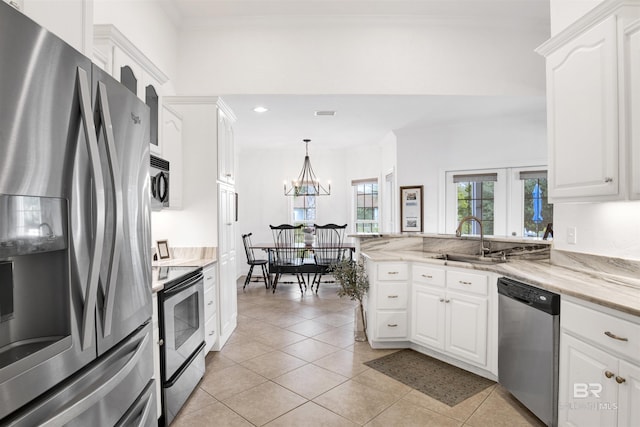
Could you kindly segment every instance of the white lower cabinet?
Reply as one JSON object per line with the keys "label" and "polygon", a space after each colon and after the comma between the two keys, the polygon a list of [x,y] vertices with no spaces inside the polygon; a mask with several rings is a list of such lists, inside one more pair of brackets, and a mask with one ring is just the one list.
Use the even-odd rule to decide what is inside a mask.
{"label": "white lower cabinet", "polygon": [[429,267],[433,273],[424,275],[426,267],[414,264],[412,278],[412,329],[411,340],[418,343],[483,367],[487,365],[487,344],[489,325],[487,275],[449,270],[445,268],[437,269]]}
{"label": "white lower cabinet", "polygon": [[366,266],[371,286],[366,300],[369,340],[373,348],[388,347],[409,347],[422,351],[433,350],[449,361],[458,360],[476,370],[497,375],[497,286],[489,286],[489,278],[495,278],[494,274],[425,263],[395,262],[367,262]]}
{"label": "white lower cabinet", "polygon": [[630,319],[617,318],[613,313],[604,313],[598,309],[563,299],[561,304],[561,323],[559,381],[559,426],[613,426],[626,427],[640,425],[640,353],[635,351],[640,343],[640,318],[636,324]]}
{"label": "white lower cabinet", "polygon": [[204,281],[204,310],[205,332],[205,353],[210,352],[218,340],[217,301],[218,301],[216,281],[216,268],[215,264],[203,269]]}

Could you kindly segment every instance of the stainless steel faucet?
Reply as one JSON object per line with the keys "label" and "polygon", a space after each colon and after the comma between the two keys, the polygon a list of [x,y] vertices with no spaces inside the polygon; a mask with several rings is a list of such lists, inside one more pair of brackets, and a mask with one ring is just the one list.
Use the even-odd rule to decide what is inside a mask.
{"label": "stainless steel faucet", "polygon": [[490,248],[485,247],[484,240],[484,236],[482,223],[480,219],[475,216],[467,216],[462,218],[457,228],[455,233],[457,237],[461,237],[462,233],[462,226],[465,222],[470,221],[475,221],[478,223],[480,230],[480,248],[481,246],[480,256],[484,256],[490,252]]}
{"label": "stainless steel faucet", "polygon": [[43,237],[51,238],[55,236],[51,227],[48,223],[44,222],[39,225],[39,229],[42,235],[42,233],[43,229],[47,229],[48,233],[49,234],[44,235]]}

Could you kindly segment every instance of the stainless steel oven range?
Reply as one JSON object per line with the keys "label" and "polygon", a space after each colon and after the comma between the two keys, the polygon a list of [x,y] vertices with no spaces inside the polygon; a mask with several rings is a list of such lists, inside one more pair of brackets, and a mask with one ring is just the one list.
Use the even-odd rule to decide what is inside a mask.
{"label": "stainless steel oven range", "polygon": [[205,366],[204,344],[205,340],[204,325],[204,283],[202,269],[198,267],[156,267],[167,270],[163,273],[168,276],[164,286],[164,290],[159,293],[159,315],[161,346],[161,369],[163,412],[162,420],[165,425],[169,425],[193,391],[204,374]]}

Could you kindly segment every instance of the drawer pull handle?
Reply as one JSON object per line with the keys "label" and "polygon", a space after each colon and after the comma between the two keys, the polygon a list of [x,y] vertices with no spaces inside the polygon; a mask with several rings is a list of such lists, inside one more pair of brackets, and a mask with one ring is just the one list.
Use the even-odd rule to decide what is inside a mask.
{"label": "drawer pull handle", "polygon": [[613,178],[611,177],[605,177],[604,180],[605,183],[609,183],[613,182]]}
{"label": "drawer pull handle", "polygon": [[210,333],[209,331],[209,336],[211,336],[215,334],[215,331],[211,331]]}
{"label": "drawer pull handle", "polygon": [[393,275],[399,274],[400,273],[396,271],[391,271],[386,274]]}
{"label": "drawer pull handle", "polygon": [[444,298],[440,298],[439,300],[440,302],[444,302],[446,300]]}
{"label": "drawer pull handle", "polygon": [[399,325],[395,324],[387,324],[388,327],[396,327]]}
{"label": "drawer pull handle", "polygon": [[460,280],[459,283],[465,285],[471,285],[472,283],[473,282],[464,281]]}
{"label": "drawer pull handle", "polygon": [[450,300],[449,299],[445,299],[444,303],[445,302],[446,303],[450,303]]}
{"label": "drawer pull handle", "polygon": [[432,279],[433,277],[432,275],[422,274],[422,277],[429,278],[427,279]]}
{"label": "drawer pull handle", "polygon": [[604,332],[605,335],[613,339],[620,340],[618,341],[623,341],[627,342],[628,340],[628,338],[620,337],[608,331]]}
{"label": "drawer pull handle", "polygon": [[392,299],[394,298],[398,298],[398,295],[390,295],[387,297]]}
{"label": "drawer pull handle", "polygon": [[626,379],[622,377],[618,376],[615,377],[616,381],[618,384],[622,384],[626,382]]}
{"label": "drawer pull handle", "polygon": [[213,280],[213,276],[209,276],[205,279],[208,280]]}
{"label": "drawer pull handle", "polygon": [[213,301],[209,301],[208,304],[208,305],[212,305],[213,303]]}
{"label": "drawer pull handle", "polygon": [[605,371],[605,373],[604,373],[607,379],[608,378],[612,378],[615,374],[613,372],[609,371]]}

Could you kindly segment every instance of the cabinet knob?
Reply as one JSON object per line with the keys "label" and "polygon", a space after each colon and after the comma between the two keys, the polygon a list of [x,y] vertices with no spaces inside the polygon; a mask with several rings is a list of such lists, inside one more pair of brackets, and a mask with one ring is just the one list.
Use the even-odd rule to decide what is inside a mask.
{"label": "cabinet knob", "polygon": [[159,346],[163,346],[164,345],[164,341],[163,339],[159,339],[158,344]]}
{"label": "cabinet knob", "polygon": [[231,173],[226,173],[225,176],[227,177],[231,177]]}
{"label": "cabinet knob", "polygon": [[615,374],[613,372],[609,371],[605,371],[604,376],[605,374],[606,378],[612,378]]}
{"label": "cabinet knob", "polygon": [[618,376],[617,375],[615,379],[618,384],[622,384],[627,381],[626,380],[626,379],[622,377]]}
{"label": "cabinet knob", "polygon": [[609,183],[613,182],[613,178],[611,177],[605,177],[604,180],[605,183]]}
{"label": "cabinet knob", "polygon": [[444,303],[445,302],[446,303],[450,303],[450,300],[449,299],[445,299]]}
{"label": "cabinet knob", "polygon": [[604,334],[609,337],[616,340],[628,342],[628,338],[620,337],[616,335],[609,331],[605,331]]}
{"label": "cabinet knob", "polygon": [[440,298],[439,300],[440,302],[444,302],[446,300],[444,298]]}

